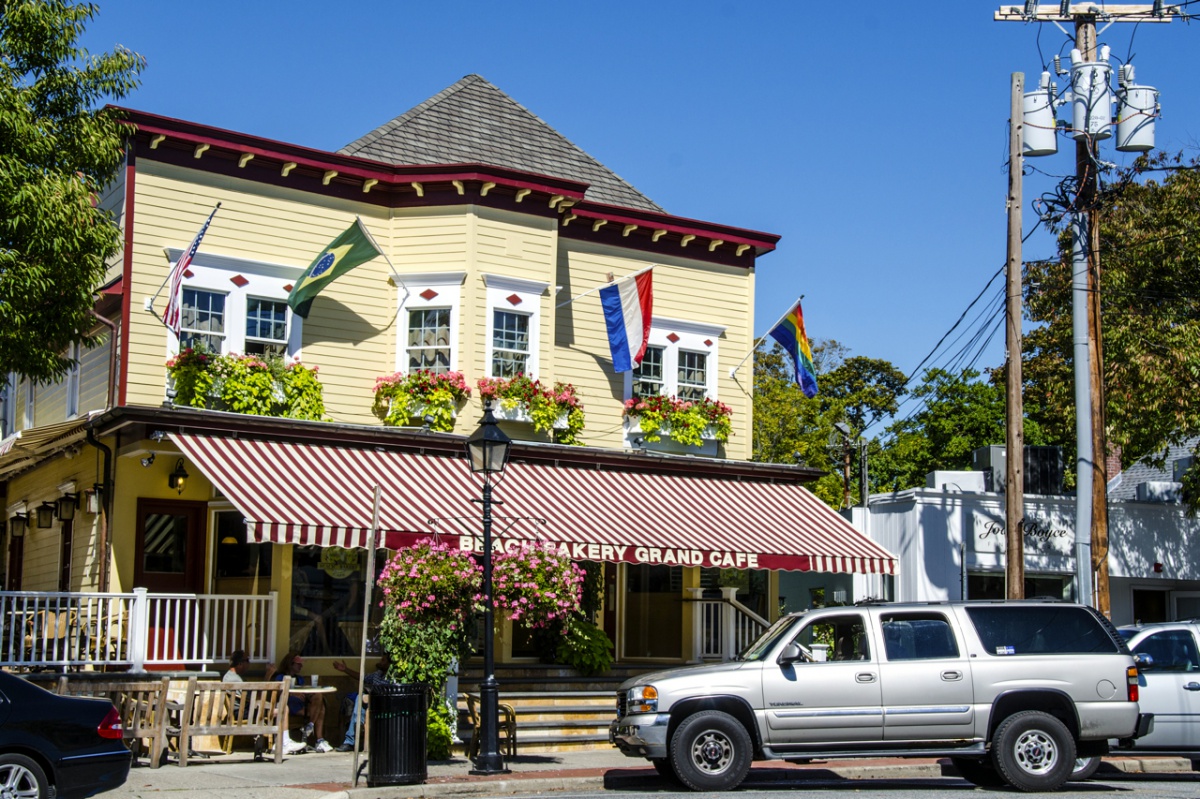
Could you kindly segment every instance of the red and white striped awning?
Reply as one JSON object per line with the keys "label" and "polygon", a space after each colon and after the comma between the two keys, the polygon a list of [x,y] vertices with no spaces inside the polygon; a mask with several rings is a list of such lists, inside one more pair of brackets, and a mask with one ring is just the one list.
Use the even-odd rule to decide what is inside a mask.
{"label": "red and white striped awning", "polygon": [[[511,462],[494,490],[493,531],[499,547],[518,540],[543,540],[564,547],[577,560],[827,572],[896,573],[896,558],[858,531],[801,485],[658,473],[572,467],[533,462]],[[475,552],[481,550],[481,483],[461,457],[244,438],[173,434],[182,452],[243,513],[256,540],[307,545],[366,547],[376,484],[382,487],[379,528],[382,545],[392,550],[432,536]]]}

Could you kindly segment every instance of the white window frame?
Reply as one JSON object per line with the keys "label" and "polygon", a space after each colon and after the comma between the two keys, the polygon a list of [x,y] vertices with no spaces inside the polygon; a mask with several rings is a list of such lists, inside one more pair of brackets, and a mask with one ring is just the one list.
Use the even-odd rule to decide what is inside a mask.
{"label": "white window frame", "polygon": [[[486,338],[484,372],[489,377],[496,377],[492,373],[493,354],[494,312],[498,310],[526,315],[528,319],[529,352],[527,376],[534,380],[538,379],[540,370],[541,298],[551,286],[548,282],[484,273],[483,277],[486,287]],[[515,305],[508,299],[514,295],[519,301]]]}
{"label": "white window frame", "polygon": [[[718,399],[718,374],[719,342],[726,329],[722,326],[655,316],[652,320],[648,345],[663,347],[663,366],[664,388],[667,396],[678,397],[679,352],[683,351],[698,352],[706,355],[706,396],[710,399]],[[624,373],[624,397],[627,401],[632,396],[633,370]],[[674,333],[677,341],[671,341],[668,337]]]}
{"label": "white window frame", "polygon": [[[246,345],[247,301],[252,297],[286,302],[290,290],[284,287],[292,285],[302,277],[303,269],[271,263],[199,252],[187,269],[193,274],[184,277],[183,288],[226,294],[225,313],[224,353],[245,354]],[[287,348],[286,357],[289,361],[301,357],[303,319],[293,313],[289,307],[287,314]],[[168,358],[178,353],[179,343],[175,336],[166,332]],[[166,253],[173,267],[182,253],[180,249],[166,248]],[[238,275],[249,281],[240,286],[231,280]]]}
{"label": "white window frame", "polygon": [[[465,271],[391,274],[392,281],[398,288],[398,317],[395,371],[408,372],[408,349],[409,315],[411,311],[449,308],[450,314],[450,371],[460,371],[459,354],[461,291],[466,275]],[[431,292],[437,296],[427,298],[420,295]]]}
{"label": "white window frame", "polygon": [[82,356],[77,342],[72,342],[68,348],[67,356],[73,361],[65,376],[65,416],[68,421],[79,416],[80,388],[80,381],[81,365],[78,359]]}

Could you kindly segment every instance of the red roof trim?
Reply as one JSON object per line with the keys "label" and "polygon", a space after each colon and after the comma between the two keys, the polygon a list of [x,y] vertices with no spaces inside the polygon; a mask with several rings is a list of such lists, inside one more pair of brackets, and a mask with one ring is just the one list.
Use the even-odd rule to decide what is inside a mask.
{"label": "red roof trim", "polygon": [[[517,190],[527,189],[552,196],[559,195],[575,201],[569,211],[580,217],[668,230],[673,233],[721,240],[729,244],[754,246],[756,255],[772,251],[780,239],[779,235],[583,200],[588,183],[481,164],[396,165],[314,149],[126,108],[109,106],[122,114],[123,122],[136,126],[140,139],[148,139],[160,135],[175,140],[282,163],[293,162],[299,167],[322,172],[335,170],[338,179],[377,180],[381,189],[406,187],[412,183],[448,184],[452,181],[491,183]],[[157,151],[144,146],[138,150],[141,157],[158,160]],[[204,170],[208,167],[203,158],[189,166]],[[581,237],[577,231],[569,231],[572,238]],[[442,203],[445,198],[429,198]]]}

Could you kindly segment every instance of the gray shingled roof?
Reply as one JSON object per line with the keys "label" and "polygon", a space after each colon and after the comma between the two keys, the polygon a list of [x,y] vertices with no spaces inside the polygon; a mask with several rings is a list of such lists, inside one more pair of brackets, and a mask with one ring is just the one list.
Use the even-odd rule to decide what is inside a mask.
{"label": "gray shingled roof", "polygon": [[472,74],[341,149],[340,153],[398,165],[480,163],[589,183],[585,198],[596,202],[663,213],[663,209],[481,76]]}
{"label": "gray shingled roof", "polygon": [[1179,446],[1169,446],[1165,469],[1159,469],[1143,460],[1129,466],[1120,473],[1119,480],[1110,480],[1108,495],[1110,501],[1130,501],[1136,499],[1136,486],[1145,482],[1170,482],[1174,480],[1173,470],[1175,461],[1190,456],[1200,439],[1189,439]]}

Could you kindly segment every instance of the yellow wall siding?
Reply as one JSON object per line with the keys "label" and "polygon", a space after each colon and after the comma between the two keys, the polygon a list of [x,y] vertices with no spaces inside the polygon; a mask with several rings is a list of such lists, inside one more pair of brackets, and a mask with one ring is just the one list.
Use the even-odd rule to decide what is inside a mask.
{"label": "yellow wall siding", "polygon": [[[123,165],[117,176],[102,192],[98,200],[98,207],[108,213],[122,231],[124,230],[125,190],[126,183]],[[107,284],[121,276],[123,260],[120,251],[116,256],[109,261],[103,283]]]}
{"label": "yellow wall siding", "polygon": [[108,396],[109,368],[109,356],[112,344],[111,335],[105,327],[100,344],[92,349],[83,350],[80,357],[79,406],[81,416],[86,415],[89,411],[102,410],[106,407]]}
{"label": "yellow wall siding", "polygon": [[59,498],[58,485],[74,481],[76,492],[81,494],[81,504],[75,515],[74,522],[71,590],[96,590],[99,584],[99,555],[98,551],[99,517],[86,512],[86,503],[82,502],[82,493],[98,481],[94,451],[84,446],[82,453],[71,457],[59,456],[45,463],[37,469],[11,479],[8,489],[8,504],[24,500],[30,517],[25,537],[22,589],[36,591],[57,591],[59,586],[61,523],[56,519],[49,529],[38,529],[36,522],[36,508],[43,502],[54,502]]}
{"label": "yellow wall siding", "polygon": [[[559,261],[558,280],[564,287],[561,302],[607,283],[608,272],[620,278],[654,263],[654,316],[726,327],[718,343],[718,360],[710,366],[717,374],[717,399],[732,407],[734,433],[724,447],[724,457],[742,460],[750,456],[751,385],[746,367],[739,370],[736,381],[729,377],[729,370],[746,355],[753,343],[750,325],[753,283],[744,269],[660,256],[652,261],[642,254],[635,257],[610,248],[600,248],[564,239]],[[557,327],[558,379],[573,383],[584,402],[587,420],[584,436],[589,446],[622,447],[624,377],[613,372],[605,323],[596,292],[558,310]]]}
{"label": "yellow wall siding", "polygon": [[61,380],[56,382],[42,384],[38,386],[35,403],[35,416],[39,425],[50,424],[65,421],[66,397],[66,380]]}
{"label": "yellow wall siding", "polygon": [[[387,239],[387,224],[369,216],[378,210],[331,201],[329,207],[311,204],[311,195],[229,179],[214,179],[212,186],[189,179],[195,176],[156,164],[138,173],[134,246],[133,317],[130,321],[129,403],[155,406],[162,401],[169,334],[155,316],[141,310],[141,298],[152,296],[168,275],[169,264],[164,247],[185,248],[217,201],[223,203],[200,248],[203,252],[294,267],[298,275],[359,213],[375,236]],[[375,376],[389,372],[387,336],[394,336],[394,290],[388,283],[389,268],[380,258],[343,275],[319,295],[303,328],[303,362],[319,367],[329,415],[340,422],[370,423],[370,390]],[[167,301],[161,295],[154,308],[160,315]]]}

